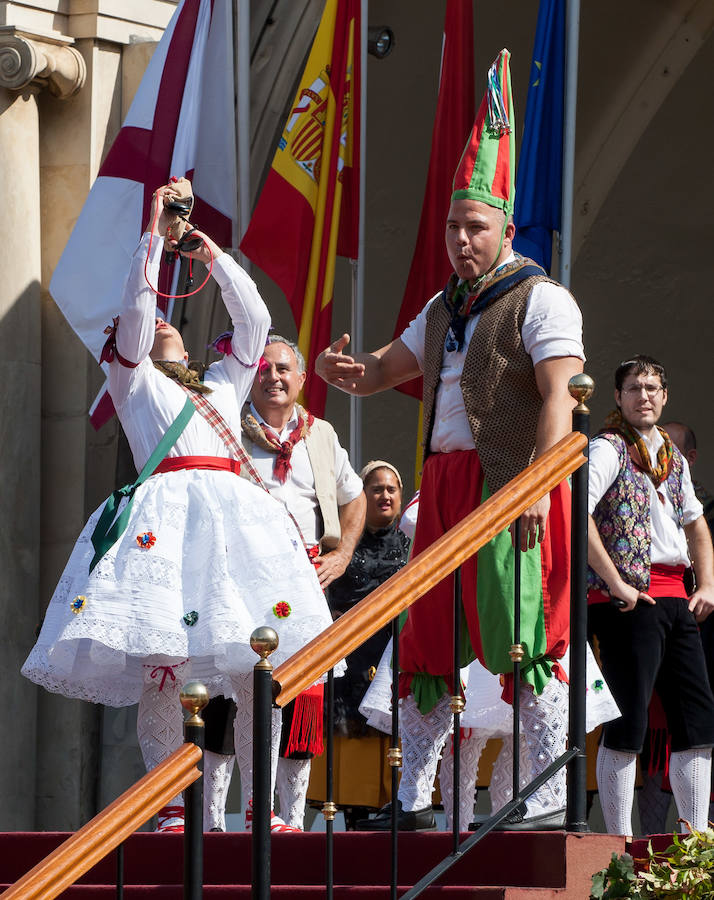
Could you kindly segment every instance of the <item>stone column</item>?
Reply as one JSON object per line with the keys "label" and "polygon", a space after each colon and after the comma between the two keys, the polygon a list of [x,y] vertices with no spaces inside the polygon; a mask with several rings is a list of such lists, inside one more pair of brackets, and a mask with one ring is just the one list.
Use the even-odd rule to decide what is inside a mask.
{"label": "stone column", "polygon": [[34,641],[42,605],[40,598],[41,370],[41,233],[38,93],[46,88],[56,97],[65,98],[80,88],[84,78],[84,62],[76,50],[59,42],[47,43],[11,29],[0,29],[0,187],[4,261],[0,283],[0,423],[3,450],[0,460],[0,555],[4,572],[0,584],[0,607],[4,626],[0,631],[0,674],[9,691],[10,704],[5,710],[6,721],[12,722],[11,739],[0,740],[0,830],[32,829],[35,825],[37,689],[19,675],[19,669]]}

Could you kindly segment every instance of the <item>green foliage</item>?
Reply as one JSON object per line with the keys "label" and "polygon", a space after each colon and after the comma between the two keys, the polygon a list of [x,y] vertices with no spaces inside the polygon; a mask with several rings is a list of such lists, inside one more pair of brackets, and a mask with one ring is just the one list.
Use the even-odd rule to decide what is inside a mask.
{"label": "green foliage", "polygon": [[609,865],[593,875],[591,900],[614,900],[621,897],[630,900],[653,900],[658,897],[670,900],[714,900],[714,830],[710,827],[702,831],[692,830],[686,834],[673,834],[673,842],[664,853],[655,854],[650,843],[648,847],[648,859],[643,870],[635,875],[632,857],[628,854],[613,855]]}
{"label": "green foliage", "polygon": [[591,900],[614,900],[614,898],[630,898],[635,896],[632,891],[637,879],[634,870],[633,858],[629,854],[625,853],[618,857],[614,852],[609,865],[593,875]]}

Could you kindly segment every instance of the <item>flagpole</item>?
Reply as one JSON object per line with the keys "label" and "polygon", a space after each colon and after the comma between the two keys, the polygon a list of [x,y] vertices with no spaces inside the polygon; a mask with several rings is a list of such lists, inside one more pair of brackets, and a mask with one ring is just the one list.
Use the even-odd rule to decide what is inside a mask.
{"label": "flagpole", "polygon": [[575,147],[577,99],[580,0],[567,0],[566,7],[565,42],[565,70],[562,187],[559,280],[565,287],[570,288],[572,269],[572,242],[574,187]]}
{"label": "flagpole", "polygon": [[[238,175],[237,219],[233,223],[232,247],[237,248],[250,220],[250,0],[234,0],[234,49],[235,55],[234,66],[236,86],[236,152]],[[239,263],[250,272],[250,263],[243,253],[239,253]]]}
{"label": "flagpole", "polygon": [[[361,0],[360,27],[360,107],[359,140],[360,153],[359,168],[359,204],[358,249],[357,260],[352,260],[352,292],[351,337],[352,349],[356,352],[362,351],[363,346],[365,264],[365,211],[366,189],[366,126],[367,104],[367,46],[368,0]],[[358,471],[362,468],[362,403],[361,398],[350,395],[350,460],[353,467]]]}

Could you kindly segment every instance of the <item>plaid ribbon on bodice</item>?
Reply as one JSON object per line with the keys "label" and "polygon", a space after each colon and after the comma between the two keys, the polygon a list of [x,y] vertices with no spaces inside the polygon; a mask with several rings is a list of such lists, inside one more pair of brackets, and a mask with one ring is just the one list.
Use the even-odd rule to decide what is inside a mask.
{"label": "plaid ribbon on bodice", "polygon": [[[267,493],[271,494],[269,489],[255,468],[251,460],[225,420],[205,395],[198,394],[180,382],[176,382],[187,394],[197,411],[206,421],[224,444],[230,455],[239,460],[242,470],[246,471],[253,482]],[[284,505],[288,515],[295,525],[306,553],[310,554],[309,547],[295,518],[288,508]]]}

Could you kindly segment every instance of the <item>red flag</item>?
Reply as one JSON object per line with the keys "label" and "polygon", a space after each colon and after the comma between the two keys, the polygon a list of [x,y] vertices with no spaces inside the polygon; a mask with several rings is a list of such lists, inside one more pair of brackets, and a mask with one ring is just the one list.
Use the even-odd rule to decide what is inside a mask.
{"label": "red flag", "polygon": [[[98,361],[105,338],[103,330],[116,314],[131,257],[148,219],[153,189],[168,182],[170,176],[185,176],[192,180],[195,200],[191,219],[223,246],[231,246],[237,201],[235,157],[231,4],[203,0],[182,0],[157,46],[122,127],[104,161],[54,273],[49,290],[75,331]],[[90,420],[97,429],[114,414],[110,397],[103,390],[91,408]],[[163,265],[158,288],[166,292],[171,283],[171,274]]]}
{"label": "red flag", "polygon": [[[445,285],[451,271],[444,241],[445,222],[450,202],[453,178],[473,123],[475,102],[474,87],[473,23],[472,0],[448,0],[445,19],[439,92],[432,136],[431,154],[420,223],[410,271],[394,334],[395,338],[399,336],[432,296]],[[420,377],[400,385],[397,389],[421,400],[422,382]]]}
{"label": "red flag", "polygon": [[324,411],[327,384],[314,374],[315,357],[329,343],[336,254],[357,257],[359,157],[360,0],[328,0],[299,87],[270,170],[247,231],[241,243],[241,250],[283,289],[298,327],[298,344],[307,362],[307,377],[302,397],[306,406],[319,417]]}

